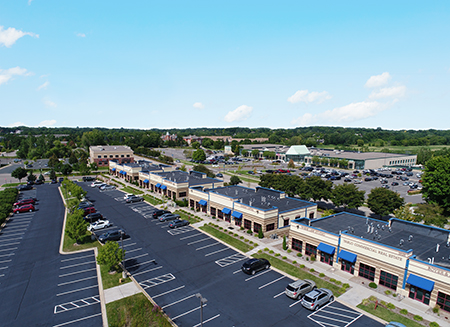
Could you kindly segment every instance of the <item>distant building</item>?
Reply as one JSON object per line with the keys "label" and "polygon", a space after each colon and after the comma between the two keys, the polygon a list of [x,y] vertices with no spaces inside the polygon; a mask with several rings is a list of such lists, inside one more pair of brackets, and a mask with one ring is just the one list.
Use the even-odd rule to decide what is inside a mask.
{"label": "distant building", "polygon": [[134,163],[134,154],[131,148],[127,146],[119,146],[121,145],[113,146],[105,146],[89,146],[90,162],[92,163],[96,162],[99,167],[104,166],[108,166],[110,160],[115,160],[119,163]]}
{"label": "distant building", "polygon": [[292,160],[295,162],[305,162],[305,158],[309,156],[310,155],[310,151],[308,149],[305,145],[294,145],[296,146],[291,146],[285,155],[285,160],[288,161]]}
{"label": "distant building", "polygon": [[202,141],[202,137],[197,136],[193,135],[191,135],[183,137],[183,140],[189,145],[190,145],[194,142],[199,142],[201,145]]}
{"label": "distant building", "polygon": [[161,138],[164,142],[167,141],[176,141],[177,139],[177,134],[170,134],[168,131],[167,133],[161,136]]}
{"label": "distant building", "polygon": [[288,146],[275,144],[244,144],[246,145],[241,145],[242,148],[241,153],[243,149],[248,151],[246,155],[246,156],[250,157],[254,157],[254,156],[251,152],[255,150],[258,150],[259,152],[256,158],[264,158],[264,152],[268,151],[270,152],[274,152],[275,154],[275,158],[278,159],[283,160],[285,159],[285,155],[289,148]]}

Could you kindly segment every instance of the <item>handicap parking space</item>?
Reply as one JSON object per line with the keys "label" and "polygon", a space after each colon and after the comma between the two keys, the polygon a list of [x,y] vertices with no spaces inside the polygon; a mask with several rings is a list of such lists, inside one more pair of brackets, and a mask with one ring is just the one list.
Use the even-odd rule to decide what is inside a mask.
{"label": "handicap parking space", "polygon": [[85,326],[102,326],[102,321],[98,280],[94,251],[86,251],[79,253],[61,256],[60,262],[59,273],[57,281],[57,293],[54,299],[53,313],[54,315],[54,327],[56,327],[81,323]]}
{"label": "handicap parking space", "polygon": [[359,312],[348,307],[336,301],[334,301],[324,306],[318,310],[309,315],[308,318],[312,321],[323,327],[333,326],[334,327],[343,327],[361,325],[360,323],[357,323],[358,319],[364,315]]}

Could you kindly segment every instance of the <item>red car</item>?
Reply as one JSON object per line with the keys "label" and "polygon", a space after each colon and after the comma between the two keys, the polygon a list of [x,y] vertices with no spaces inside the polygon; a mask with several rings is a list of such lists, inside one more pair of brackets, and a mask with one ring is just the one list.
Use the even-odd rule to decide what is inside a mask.
{"label": "red car", "polygon": [[84,208],[84,216],[88,215],[89,214],[96,213],[96,209],[93,207],[88,207]]}
{"label": "red car", "polygon": [[35,211],[35,209],[34,205],[30,204],[27,204],[14,209],[13,212],[14,214],[18,213],[29,212]]}
{"label": "red car", "polygon": [[27,199],[24,199],[19,201],[15,203],[14,204],[15,207],[18,207],[29,204],[35,204],[35,200],[31,198]]}

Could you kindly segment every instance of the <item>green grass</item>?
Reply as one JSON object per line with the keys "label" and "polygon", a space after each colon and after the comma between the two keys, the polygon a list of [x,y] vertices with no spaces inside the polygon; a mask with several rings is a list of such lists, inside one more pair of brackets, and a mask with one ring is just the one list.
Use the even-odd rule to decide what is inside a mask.
{"label": "green grass", "polygon": [[98,248],[100,247],[100,243],[96,240],[92,240],[91,237],[91,233],[87,231],[86,230],[86,234],[78,244],[79,245],[73,245],[75,244],[75,240],[71,238],[67,235],[67,233],[64,234],[63,247],[63,251],[68,252],[70,252],[82,250],[96,247]]}
{"label": "green grass", "polygon": [[[244,177],[240,174],[237,173],[235,174],[227,172],[225,172],[223,173],[230,176],[234,176],[235,175],[239,177],[242,181],[247,182],[255,183],[259,183],[261,181],[258,179],[254,179],[246,177]],[[247,174],[247,176],[251,176],[249,175]]]}
{"label": "green grass", "polygon": [[15,183],[3,184],[2,187],[15,187],[19,185],[23,185],[27,183],[26,182],[22,182],[20,183]]}
{"label": "green grass", "polygon": [[313,280],[318,288],[326,288],[331,290],[336,297],[340,296],[344,292],[340,293],[341,287],[329,282],[322,279],[300,268],[282,260],[274,257],[265,253],[261,253],[253,255],[253,257],[264,258],[270,261],[271,265],[276,268],[281,270],[296,278],[301,279],[308,279]]}
{"label": "green grass", "polygon": [[185,211],[181,210],[177,210],[173,213],[180,215],[181,219],[183,219],[189,221],[191,225],[192,224],[196,223],[202,220],[203,219],[198,219],[190,215]]}
{"label": "green grass", "polygon": [[141,293],[125,298],[106,304],[106,306],[108,321],[110,327],[138,327],[142,326],[159,327],[170,327],[172,326],[160,310],[153,310],[154,308],[153,304]]}
{"label": "green grass", "polygon": [[122,189],[122,191],[123,191],[127,193],[131,193],[137,195],[143,194],[144,192],[135,188],[128,186],[127,186]]}
{"label": "green grass", "polygon": [[148,202],[153,205],[157,205],[165,203],[164,202],[164,201],[160,199],[150,195],[144,194],[146,195],[143,195],[144,200]]}
{"label": "green grass", "polygon": [[400,314],[398,314],[388,309],[378,305],[377,309],[374,309],[376,303],[372,302],[369,302],[368,305],[359,304],[357,307],[382,319],[386,321],[396,321],[401,323],[409,327],[423,327],[423,325],[411,320]]}
{"label": "green grass", "polygon": [[243,252],[247,252],[254,248],[250,245],[237,239],[232,236],[220,231],[213,227],[208,225],[205,225],[198,228],[206,232],[223,241],[233,247]]}
{"label": "green grass", "polygon": [[122,270],[120,267],[118,270],[115,274],[109,274],[109,272],[106,266],[102,265],[101,264],[100,268],[102,279],[103,288],[106,289],[121,285],[125,283],[127,283],[131,281],[131,279],[130,278],[126,278],[121,284],[119,280],[122,278]]}

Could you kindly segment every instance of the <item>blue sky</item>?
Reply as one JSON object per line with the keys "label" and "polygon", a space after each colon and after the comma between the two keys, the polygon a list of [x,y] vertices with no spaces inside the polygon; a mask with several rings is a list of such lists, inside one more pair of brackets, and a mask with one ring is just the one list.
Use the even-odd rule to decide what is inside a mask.
{"label": "blue sky", "polygon": [[15,0],[0,2],[0,126],[69,126],[150,128],[221,127],[237,126],[283,128],[310,126],[380,127],[386,129],[448,129],[450,114],[450,1],[146,1],[107,1]]}

